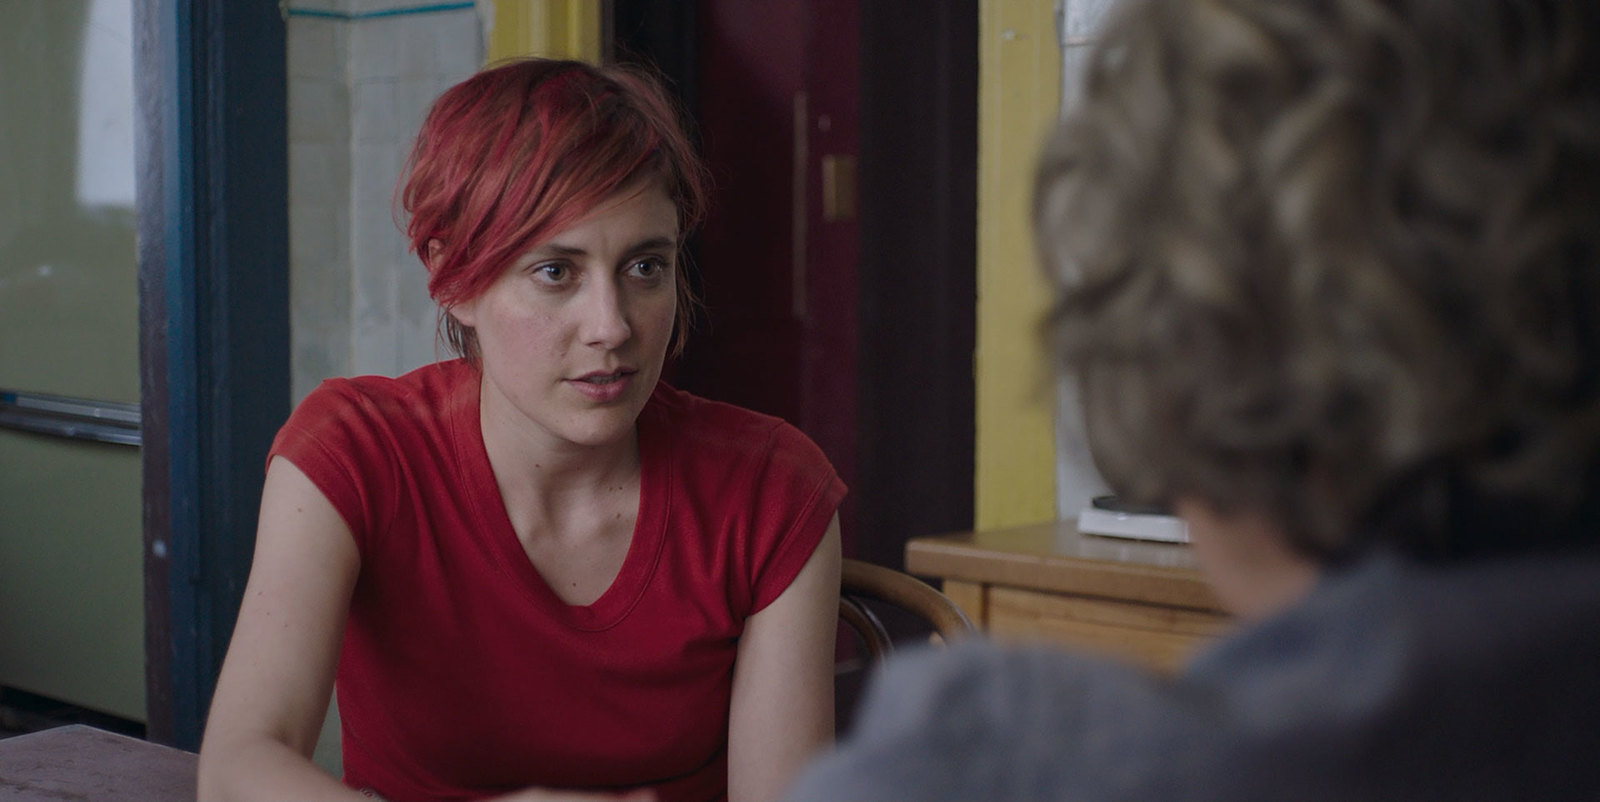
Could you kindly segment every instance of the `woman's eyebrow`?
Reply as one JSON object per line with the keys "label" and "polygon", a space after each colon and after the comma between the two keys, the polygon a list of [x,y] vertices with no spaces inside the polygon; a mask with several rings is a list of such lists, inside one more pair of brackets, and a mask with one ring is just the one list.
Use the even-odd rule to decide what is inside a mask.
{"label": "woman's eyebrow", "polygon": [[669,236],[657,236],[644,239],[636,243],[627,250],[631,252],[636,252],[650,250],[666,250],[675,249],[678,244],[677,238]]}
{"label": "woman's eyebrow", "polygon": [[[625,248],[623,252],[630,253],[654,250],[668,250],[675,249],[678,244],[677,238],[672,236],[655,236],[642,239]],[[590,255],[585,248],[554,243],[547,243],[534,249],[533,253],[542,256],[580,257]]]}

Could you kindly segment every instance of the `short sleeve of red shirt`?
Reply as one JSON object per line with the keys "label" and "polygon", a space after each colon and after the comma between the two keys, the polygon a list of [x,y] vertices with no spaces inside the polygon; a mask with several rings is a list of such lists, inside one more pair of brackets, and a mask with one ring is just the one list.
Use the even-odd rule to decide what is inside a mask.
{"label": "short sleeve of red shirt", "polygon": [[352,379],[330,379],[323,382],[297,406],[274,440],[267,459],[280,455],[292,463],[314,483],[345,520],[359,547],[365,552],[365,535],[393,515],[398,474],[404,470],[397,457],[417,451],[419,444],[430,442],[426,417],[438,417],[441,404],[448,402],[428,384],[406,384],[378,376]]}
{"label": "short sleeve of red shirt", "polygon": [[675,509],[670,517],[679,525],[717,533],[729,565],[722,575],[732,607],[753,615],[781,595],[801,570],[821,540],[847,489],[820,448],[803,433],[781,419],[681,392],[662,383],[641,421],[641,436],[649,437],[656,430],[669,429],[676,470],[674,504],[683,504],[689,509]]}
{"label": "short sleeve of red shirt", "polygon": [[773,430],[768,457],[758,476],[754,477],[751,497],[756,520],[771,521],[775,538],[773,547],[766,553],[755,555],[748,575],[753,577],[752,612],[761,610],[782,594],[804,566],[822,538],[845,493],[845,487],[822,452],[809,438],[787,423],[782,423]]}

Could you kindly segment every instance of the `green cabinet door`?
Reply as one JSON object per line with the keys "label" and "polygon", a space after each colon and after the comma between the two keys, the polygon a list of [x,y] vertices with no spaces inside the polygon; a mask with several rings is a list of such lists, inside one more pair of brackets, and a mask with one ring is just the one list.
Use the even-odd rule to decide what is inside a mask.
{"label": "green cabinet door", "polygon": [[[26,418],[30,411],[5,402],[20,393],[88,399],[125,410],[138,401],[138,349],[133,150],[132,0],[0,0],[0,249],[0,419]],[[140,460],[138,448],[0,425],[0,684],[137,720],[145,718]]]}

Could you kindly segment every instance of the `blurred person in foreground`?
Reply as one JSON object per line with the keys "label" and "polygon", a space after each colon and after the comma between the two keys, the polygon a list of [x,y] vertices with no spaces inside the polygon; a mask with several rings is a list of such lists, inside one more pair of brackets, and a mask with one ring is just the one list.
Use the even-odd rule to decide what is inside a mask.
{"label": "blurred person in foreground", "polygon": [[1043,648],[959,647],[891,663],[873,685],[853,736],[791,789],[791,800],[1100,799],[1600,799],[1600,473],[1600,220],[1600,86],[1594,3],[1500,0],[1158,0],[1128,3],[1095,50],[1082,101],[1049,142],[1036,178],[1034,214],[1042,261],[1056,294],[1046,329],[1056,367],[1081,385],[1092,451],[1106,480],[1126,498],[1171,503],[1187,521],[1201,569],[1241,625],[1174,677],[1159,677]]}

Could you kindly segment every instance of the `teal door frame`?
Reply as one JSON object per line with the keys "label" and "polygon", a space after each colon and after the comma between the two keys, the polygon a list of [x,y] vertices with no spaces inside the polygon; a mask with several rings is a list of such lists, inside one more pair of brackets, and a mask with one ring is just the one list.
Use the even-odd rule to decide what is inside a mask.
{"label": "teal door frame", "polygon": [[285,19],[278,3],[267,0],[135,0],[135,74],[138,111],[138,226],[148,735],[153,740],[195,750],[247,577],[267,447],[290,409]]}

